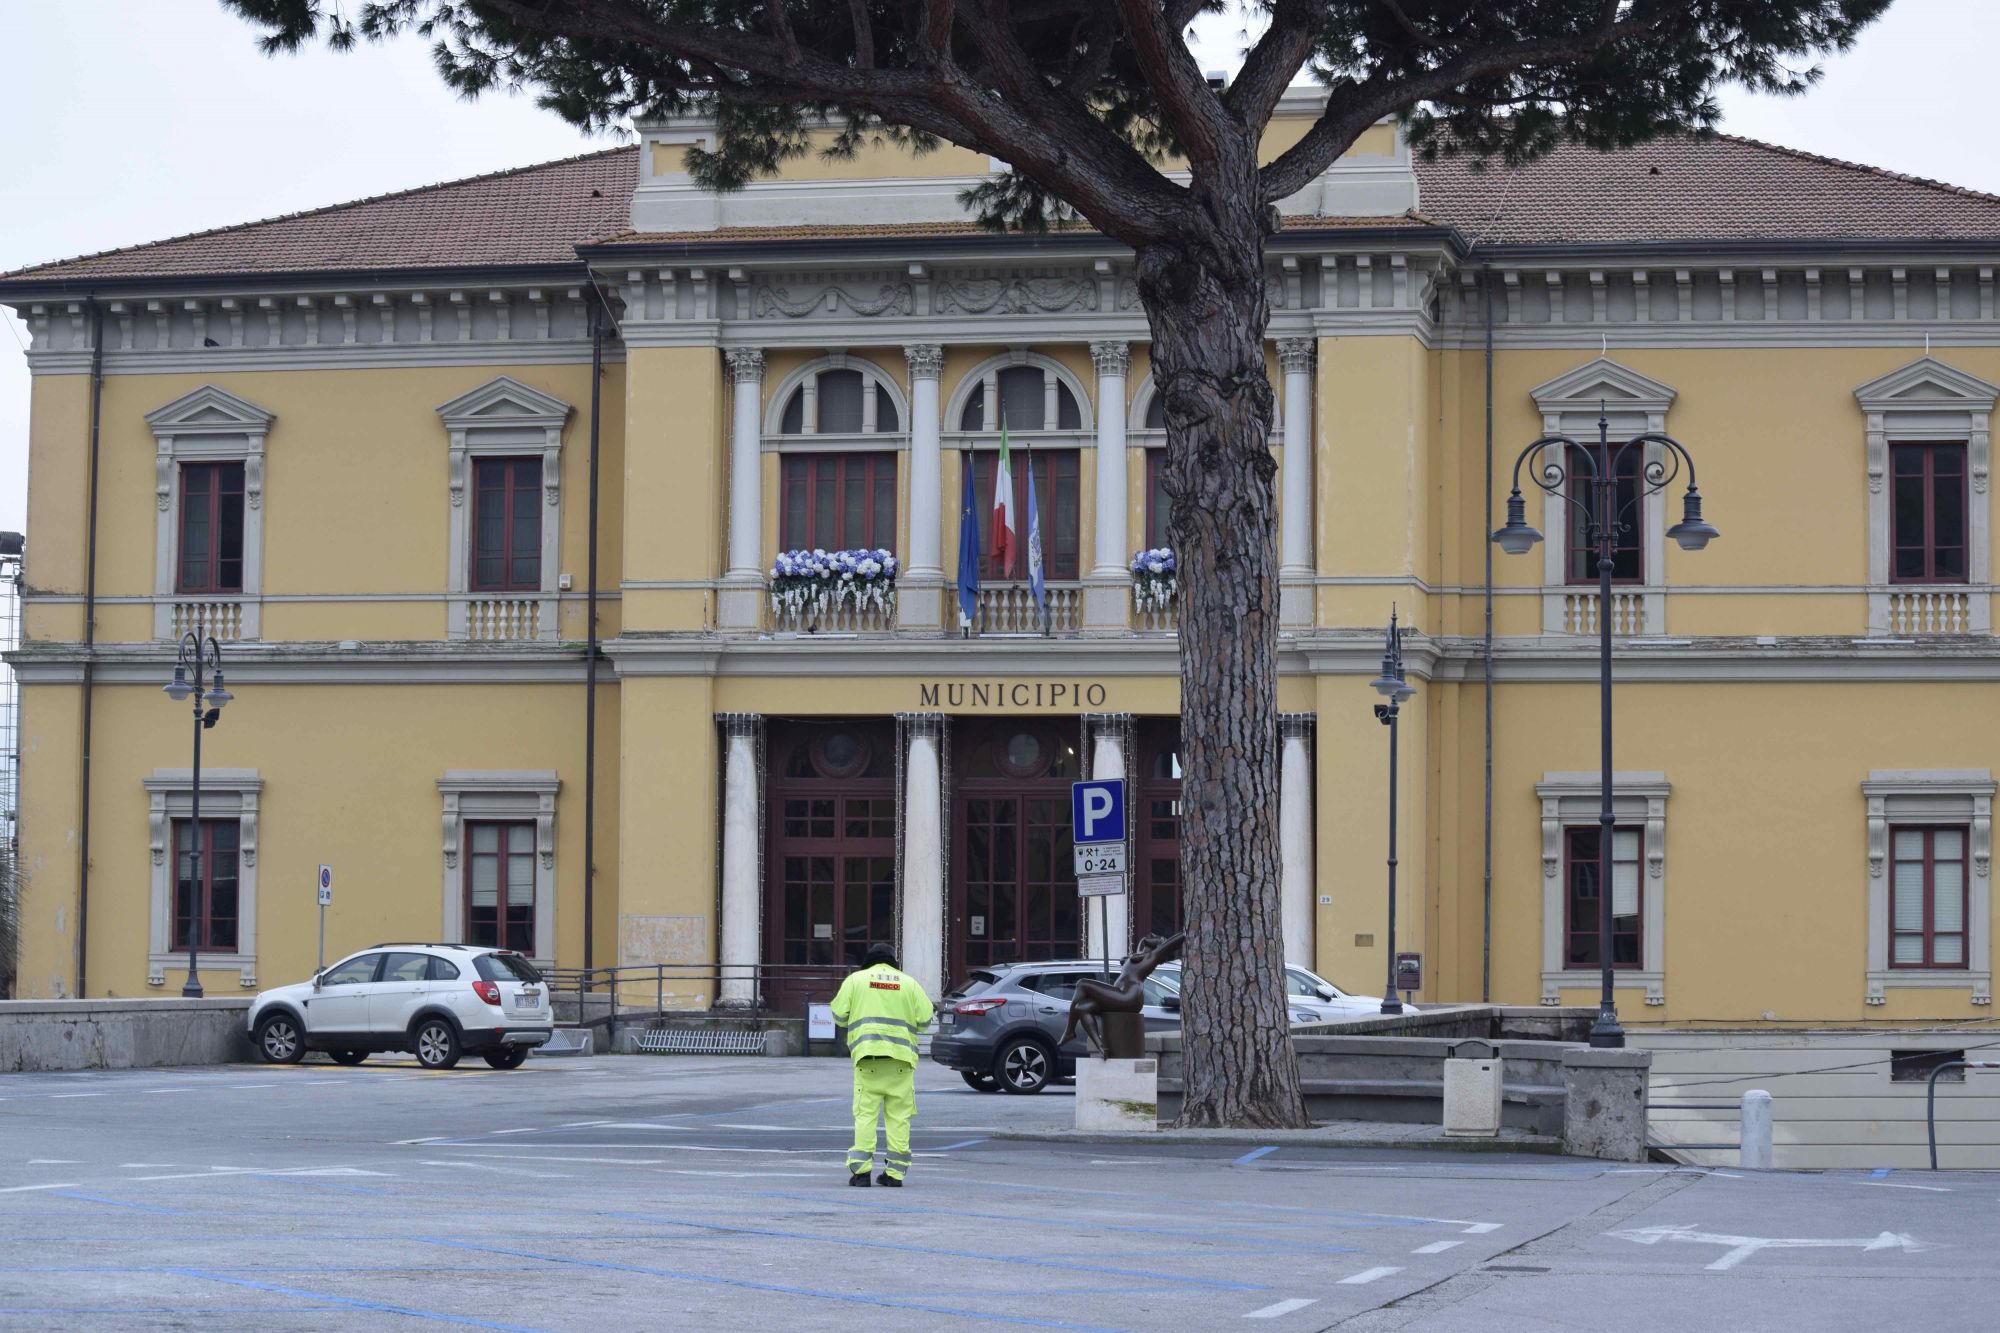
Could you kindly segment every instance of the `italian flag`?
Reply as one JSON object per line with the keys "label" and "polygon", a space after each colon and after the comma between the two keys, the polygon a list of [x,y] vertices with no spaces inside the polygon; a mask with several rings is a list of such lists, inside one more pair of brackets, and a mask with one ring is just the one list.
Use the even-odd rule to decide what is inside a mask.
{"label": "italian flag", "polygon": [[1015,518],[1009,442],[1003,418],[1001,425],[999,453],[996,470],[992,522],[992,548],[993,559],[1005,578],[1012,578],[1014,574],[1018,529]]}

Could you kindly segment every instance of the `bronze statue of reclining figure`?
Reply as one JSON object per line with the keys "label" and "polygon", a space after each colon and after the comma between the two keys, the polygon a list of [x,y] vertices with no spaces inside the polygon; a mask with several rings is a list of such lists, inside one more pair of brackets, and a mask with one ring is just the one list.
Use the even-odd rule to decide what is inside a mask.
{"label": "bronze statue of reclining figure", "polygon": [[1127,957],[1116,980],[1108,982],[1088,977],[1078,983],[1073,996],[1067,1022],[1059,1044],[1068,1045],[1080,1027],[1098,1052],[1105,1052],[1105,1044],[1102,1015],[1110,1013],[1139,1013],[1144,1003],[1144,981],[1160,964],[1178,957],[1187,933],[1182,932],[1166,939],[1152,933],[1141,939],[1133,953]]}

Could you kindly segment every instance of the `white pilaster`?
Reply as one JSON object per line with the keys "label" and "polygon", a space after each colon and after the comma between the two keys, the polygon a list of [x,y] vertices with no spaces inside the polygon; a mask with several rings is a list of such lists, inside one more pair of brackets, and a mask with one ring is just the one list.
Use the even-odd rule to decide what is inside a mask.
{"label": "white pilaster", "polygon": [[1129,556],[1126,519],[1129,501],[1126,461],[1126,380],[1130,363],[1130,347],[1124,342],[1093,342],[1090,347],[1097,378],[1094,566],[1091,571],[1092,586],[1086,593],[1086,626],[1105,631],[1122,631],[1128,628],[1130,595]]}
{"label": "white pilaster", "polygon": [[934,1001],[942,992],[944,941],[944,873],[940,742],[943,716],[935,714],[905,715],[910,737],[905,765],[904,820],[904,878],[900,961],[904,970],[917,979]]}
{"label": "white pilaster", "polygon": [[941,564],[942,520],[940,385],[944,350],[937,344],[915,344],[904,347],[910,376],[910,475],[909,544],[898,592],[898,623],[904,627],[936,629],[941,623],[944,574]]}
{"label": "white pilaster", "polygon": [[1315,341],[1309,338],[1279,339],[1277,348],[1283,375],[1284,452],[1282,461],[1281,588],[1281,626],[1310,627],[1313,617],[1312,579],[1314,575],[1311,502],[1315,443],[1312,394]]}
{"label": "white pilaster", "polygon": [[[1086,956],[1090,958],[1108,957],[1115,961],[1123,959],[1130,947],[1128,895],[1121,893],[1098,899],[1080,899],[1080,908],[1084,917],[1084,936],[1087,943]],[[1126,772],[1121,717],[1099,715],[1100,725],[1093,727],[1091,780],[1106,780],[1126,777]],[[1138,814],[1128,786],[1126,809],[1129,851],[1130,833]]]}
{"label": "white pilaster", "polygon": [[727,714],[719,718],[725,746],[722,857],[721,950],[722,973],[716,999],[722,1006],[748,1006],[757,1002],[752,970],[759,960],[758,933],[760,898],[760,810],[757,741],[763,720],[756,714]]}
{"label": "white pilaster", "polygon": [[761,465],[760,442],[762,392],[765,358],[761,348],[731,348],[725,352],[734,387],[730,469],[729,538],[726,584],[719,599],[719,623],[726,628],[754,628],[759,622],[760,603],[763,593],[761,521]]}
{"label": "white pilaster", "polygon": [[1280,718],[1280,734],[1282,745],[1280,807],[1281,909],[1285,962],[1311,968],[1315,963],[1312,764],[1311,743],[1313,715],[1291,714]]}

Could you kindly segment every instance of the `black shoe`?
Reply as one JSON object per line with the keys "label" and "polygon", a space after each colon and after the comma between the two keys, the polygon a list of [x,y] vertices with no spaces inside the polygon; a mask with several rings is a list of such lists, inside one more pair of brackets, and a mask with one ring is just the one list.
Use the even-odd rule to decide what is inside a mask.
{"label": "black shoe", "polygon": [[900,1188],[905,1184],[902,1179],[890,1175],[885,1172],[877,1177],[877,1183],[885,1187]]}
{"label": "black shoe", "polygon": [[[851,1173],[848,1183],[849,1187],[868,1187],[872,1184],[868,1172],[864,1171],[856,1173]],[[884,1176],[885,1182],[888,1177]]]}

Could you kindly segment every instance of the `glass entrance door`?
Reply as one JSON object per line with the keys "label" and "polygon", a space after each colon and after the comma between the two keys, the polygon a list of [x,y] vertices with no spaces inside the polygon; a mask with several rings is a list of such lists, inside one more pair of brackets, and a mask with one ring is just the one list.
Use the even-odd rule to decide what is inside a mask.
{"label": "glass entrance door", "polygon": [[968,969],[1017,961],[1077,957],[1082,946],[1070,827],[1069,784],[1078,776],[1075,734],[1066,726],[997,720],[965,726],[960,733],[950,930],[954,979],[962,978]]}

